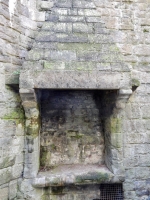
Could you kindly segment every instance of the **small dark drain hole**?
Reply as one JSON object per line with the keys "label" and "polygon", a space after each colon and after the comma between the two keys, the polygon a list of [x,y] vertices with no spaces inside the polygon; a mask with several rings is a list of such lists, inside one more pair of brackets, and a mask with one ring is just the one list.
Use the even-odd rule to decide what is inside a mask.
{"label": "small dark drain hole", "polygon": [[92,199],[95,200],[123,200],[123,189],[122,184],[101,184],[100,187],[100,199]]}

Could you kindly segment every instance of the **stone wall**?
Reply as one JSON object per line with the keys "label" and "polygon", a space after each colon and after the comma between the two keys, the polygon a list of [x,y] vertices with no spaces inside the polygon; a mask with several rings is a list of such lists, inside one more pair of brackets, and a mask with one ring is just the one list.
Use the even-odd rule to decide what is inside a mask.
{"label": "stone wall", "polygon": [[0,60],[0,131],[1,129],[0,136],[0,200],[13,199],[20,199],[19,195],[18,187],[19,181],[22,177],[23,173],[24,151],[24,112],[21,105],[21,99],[20,99],[18,83],[19,79],[19,74],[25,57],[28,51],[31,47],[34,36],[34,33],[37,28],[37,24],[36,20],[41,20],[42,22],[45,18],[45,14],[41,12],[41,14],[36,8],[36,1],[28,1],[12,0],[8,1],[2,0],[0,2],[0,53],[1,51]]}
{"label": "stone wall", "polygon": [[[122,122],[123,138],[123,142],[124,146],[123,150],[125,174],[125,180],[123,184],[125,200],[148,200],[150,197],[149,193],[150,191],[150,156],[149,152],[150,142],[150,114],[149,110],[150,102],[150,91],[149,87],[150,81],[150,67],[149,69],[150,55],[150,22],[149,18],[150,2],[147,0],[123,0],[117,1],[107,0],[79,1],[73,0],[74,4],[69,3],[73,1],[57,1],[13,1],[16,6],[9,9],[9,1],[0,0],[1,9],[0,16],[0,45],[1,53],[0,60],[1,64],[0,73],[0,104],[1,116],[0,125],[1,130],[0,139],[0,195],[2,200],[9,199],[36,199],[43,194],[43,189],[38,189],[34,190],[27,179],[22,182],[24,156],[24,113],[22,108],[17,85],[18,78],[25,56],[29,64],[23,67],[29,67],[29,65],[33,67],[41,68],[41,65],[48,69],[54,69],[61,70],[68,67],[82,71],[86,70],[86,65],[89,71],[93,66],[100,71],[121,71],[123,79],[127,79],[125,75],[126,66],[131,70],[133,91],[124,110]],[[39,60],[39,54],[32,54],[31,50],[35,31],[43,25],[34,21],[44,21],[44,12],[40,11],[47,10],[46,19],[52,22],[49,27],[44,25],[47,30],[54,30],[59,34],[49,37],[43,35],[39,32],[37,38],[38,44],[34,43],[33,47],[50,48],[50,46],[46,47],[47,43],[40,43],[42,38],[46,41],[57,40],[69,41],[63,34],[59,35],[60,30],[62,32],[70,31],[70,27],[65,25],[61,27],[54,25],[58,19],[50,11],[54,2],[57,8],[55,11],[59,17],[59,20],[67,22],[81,22],[86,15],[87,19],[86,23],[97,23],[94,28],[97,33],[104,36],[100,38],[96,37],[89,38],[95,43],[99,41],[104,41],[104,44],[96,45],[91,48],[95,49],[103,45],[103,54],[82,53],[82,48],[74,45],[73,48],[78,50],[78,61],[82,62],[82,67],[74,65],[69,65],[70,61],[74,62],[75,57],[74,52],[67,54],[73,47],[59,45],[59,49],[64,50],[64,55],[57,51],[53,51],[57,48],[51,44],[51,54],[46,53],[45,61],[39,65],[35,62]],[[44,192],[44,198],[59,199],[63,198],[68,199],[86,199],[83,195],[77,196],[78,192],[71,192],[76,189],[72,189],[67,193],[66,198],[63,194],[57,197],[49,191]],[[75,23],[73,27],[74,32],[80,33],[85,31],[87,35],[93,31],[93,27]],[[105,56],[108,44],[113,41],[112,52],[111,50],[109,56]],[[84,65],[84,61],[90,58],[96,61],[96,65],[91,65],[91,63]],[[73,37],[70,39],[83,41],[85,37]],[[111,37],[103,37],[111,32]],[[108,61],[103,65],[98,62]],[[35,9],[38,2],[38,6],[39,12]],[[96,193],[98,188],[91,189]],[[58,63],[54,62],[58,59],[62,60]],[[53,59],[53,62],[49,61],[49,57]],[[86,197],[89,194],[86,189]],[[99,198],[96,195],[91,198]],[[117,105],[123,108],[124,105]],[[81,15],[77,18],[77,13]],[[29,62],[34,60],[34,64]],[[17,187],[18,182],[20,187]],[[105,40],[111,38],[111,40]]]}

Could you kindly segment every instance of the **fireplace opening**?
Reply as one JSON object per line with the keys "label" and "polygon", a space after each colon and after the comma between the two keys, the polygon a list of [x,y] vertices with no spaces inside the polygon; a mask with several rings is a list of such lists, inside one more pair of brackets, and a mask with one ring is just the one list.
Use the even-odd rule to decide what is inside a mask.
{"label": "fireplace opening", "polygon": [[42,122],[41,133],[41,158],[40,162],[41,168],[51,168],[60,165],[64,164],[68,165],[77,164],[95,164],[104,165],[104,137],[102,121],[101,116],[101,107],[100,103],[101,99],[101,93],[94,91],[65,91],[59,90],[49,91],[47,90],[42,92],[41,107]]}
{"label": "fireplace opening", "polygon": [[92,164],[105,165],[105,133],[105,119],[110,116],[114,107],[116,91],[90,90],[42,90],[41,101],[41,122],[40,145],[40,170],[50,169],[56,166],[61,165],[83,164],[85,165]]}
{"label": "fireplace opening", "polygon": [[107,183],[113,180],[114,175],[113,172],[113,158],[112,150],[117,154],[120,150],[118,139],[121,134],[119,133],[120,121],[114,114],[115,112],[116,100],[118,96],[118,90],[64,90],[42,89],[40,92],[40,107],[41,119],[40,142],[40,165],[38,177],[34,181],[33,185],[41,187],[52,186],[60,186],[70,184],[80,185],[97,183]]}

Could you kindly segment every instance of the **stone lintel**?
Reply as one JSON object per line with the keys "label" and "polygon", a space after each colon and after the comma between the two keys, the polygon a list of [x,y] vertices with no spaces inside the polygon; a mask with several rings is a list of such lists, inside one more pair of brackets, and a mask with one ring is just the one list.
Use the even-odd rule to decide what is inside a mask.
{"label": "stone lintel", "polygon": [[94,71],[70,71],[72,70],[64,71],[50,70],[46,70],[36,71],[32,70],[27,72],[22,71],[21,73],[20,84],[20,88],[28,89],[32,84],[32,88],[43,89],[113,89],[111,90],[116,89],[125,88],[129,89],[131,88],[130,73],[128,72],[121,73],[117,72],[104,72],[96,70]]}

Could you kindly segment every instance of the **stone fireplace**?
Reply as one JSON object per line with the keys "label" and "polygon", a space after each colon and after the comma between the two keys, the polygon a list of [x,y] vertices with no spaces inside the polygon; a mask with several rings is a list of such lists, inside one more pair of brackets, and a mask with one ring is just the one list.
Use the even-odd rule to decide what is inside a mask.
{"label": "stone fireplace", "polygon": [[[61,188],[65,187],[70,188],[70,192],[75,190],[77,194],[80,189],[74,187],[81,186],[81,190],[85,188],[85,193],[99,191],[97,184],[106,183],[122,183],[124,180],[123,151],[124,146],[123,139],[123,127],[125,115],[124,109],[127,101],[132,91],[131,75],[129,66],[124,62],[124,58],[122,54],[119,50],[113,36],[116,34],[113,30],[107,30],[104,23],[101,19],[101,13],[97,10],[93,1],[86,2],[81,0],[81,2],[67,0],[69,1],[43,1],[42,5],[47,5],[46,14],[46,21],[42,23],[37,23],[39,28],[36,34],[34,42],[27,55],[20,76],[20,93],[26,117],[26,133],[25,137],[26,144],[25,153],[24,178],[29,180],[32,187],[47,191],[47,187],[54,191],[56,187]],[[91,195],[89,200],[98,198],[98,196]],[[64,200],[74,199],[69,197],[59,197]],[[83,199],[79,194],[75,199]]]}
{"label": "stone fireplace", "polygon": [[[61,84],[60,78],[58,72],[54,72],[56,80],[56,85],[52,82],[47,81],[51,74],[44,70],[37,72],[28,70],[21,73],[20,78],[20,92],[22,99],[26,117],[26,141],[25,164],[24,176],[31,179],[33,187],[48,187],[65,186],[69,184],[78,185],[106,183],[121,183],[124,179],[123,154],[123,136],[122,127],[124,116],[124,108],[128,98],[131,93],[130,84],[130,76],[125,79],[118,73],[117,75],[114,73],[108,75],[112,77],[113,83],[105,80],[105,75],[101,73],[98,88],[94,78],[89,81],[89,88],[84,88],[82,81],[82,77],[79,73],[74,79],[65,79],[69,81],[65,83],[67,87]],[[118,88],[122,83],[126,83],[127,88]],[[60,74],[62,78],[69,75],[68,74]],[[33,88],[28,87],[33,83]],[[114,75],[117,79],[113,79]],[[91,74],[85,74],[88,76]]]}

